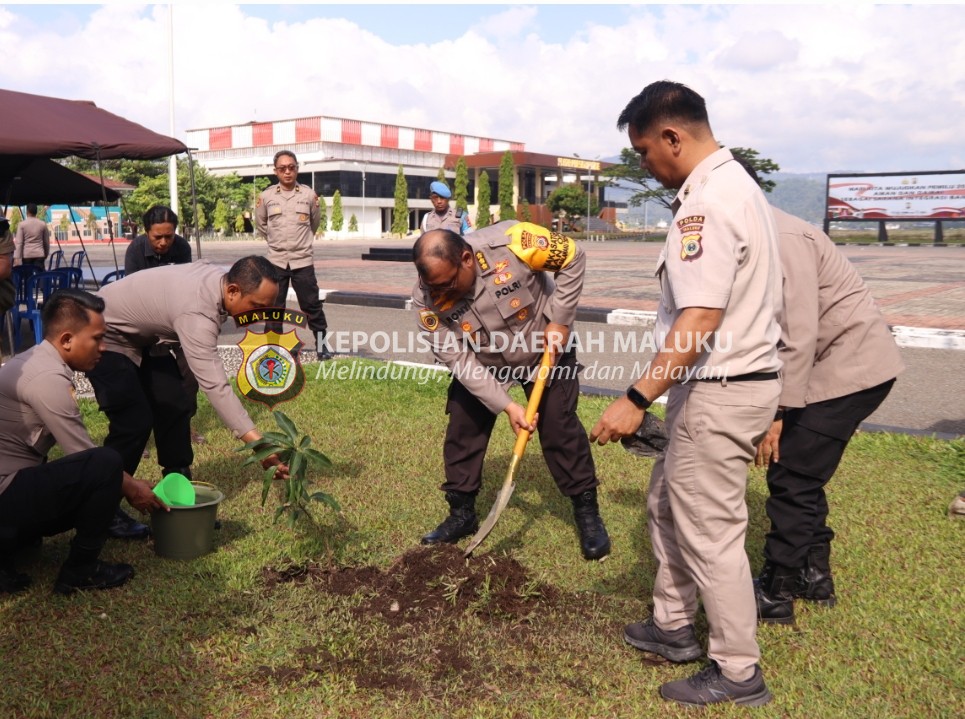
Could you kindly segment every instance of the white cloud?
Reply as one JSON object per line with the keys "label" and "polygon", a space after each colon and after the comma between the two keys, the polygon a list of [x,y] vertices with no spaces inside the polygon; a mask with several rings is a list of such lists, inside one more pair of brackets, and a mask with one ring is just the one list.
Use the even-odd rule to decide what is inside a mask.
{"label": "white cloud", "polygon": [[[418,28],[436,20],[414,6],[411,39],[394,44],[339,16],[339,5],[316,5],[313,19],[263,20],[241,5],[177,3],[174,8],[176,136],[191,128],[319,114],[398,123],[521,141],[534,151],[609,156],[627,143],[614,125],[621,108],[648,82],[666,78],[685,82],[706,97],[716,137],[726,144],[754,147],[789,171],[958,169],[965,166],[965,147],[959,131],[965,111],[965,49],[947,33],[962,23],[960,6],[841,5],[829,6],[712,5],[627,6],[617,21],[601,21],[590,5],[580,25],[557,23],[551,6],[473,6],[479,17],[441,41],[423,41]],[[2,88],[87,100],[162,132],[168,132],[168,7],[113,4],[90,12],[45,5],[46,24],[16,5],[0,6],[0,39],[6,51],[0,74]]]}

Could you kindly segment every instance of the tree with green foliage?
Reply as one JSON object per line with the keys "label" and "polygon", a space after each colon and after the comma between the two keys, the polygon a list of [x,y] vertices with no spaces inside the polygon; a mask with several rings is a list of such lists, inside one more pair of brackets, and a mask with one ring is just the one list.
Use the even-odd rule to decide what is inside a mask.
{"label": "tree with green foliage", "polygon": [[499,169],[497,191],[499,203],[499,217],[500,221],[516,219],[516,212],[514,202],[514,172],[515,168],[511,151],[507,150],[502,157]]}
{"label": "tree with green foliage", "polygon": [[350,217],[348,225],[348,232],[358,232],[358,222],[355,214],[353,213]]}
{"label": "tree with green foliage", "polygon": [[228,218],[228,211],[226,203],[223,198],[219,198],[216,203],[214,212],[212,225],[214,230],[221,233],[227,233],[229,229]]}
{"label": "tree with green foliage", "polygon": [[98,221],[92,207],[87,213],[85,220],[85,225],[89,232],[91,238],[96,239],[98,238]]}
{"label": "tree with green foliage", "polygon": [[[587,209],[587,193],[581,183],[568,183],[556,188],[547,199],[547,207],[562,220],[572,225],[575,220],[586,217]],[[591,199],[590,213],[595,214],[599,212],[598,205]]]}
{"label": "tree with green foliage", "polygon": [[20,223],[23,219],[19,206],[14,206],[10,212],[9,222],[10,228],[10,233],[15,234]]}
{"label": "tree with green foliage", "polygon": [[[655,201],[669,210],[678,190],[664,188],[640,163],[640,155],[631,148],[621,149],[620,162],[602,172],[600,178],[607,178],[607,184],[635,191],[628,201],[629,205],[638,207],[645,201]],[[770,159],[760,157],[759,152],[751,148],[733,147],[731,151],[734,156],[744,159],[757,173],[761,180],[761,187],[766,192],[771,192],[776,185],[775,181],[766,179],[766,175],[779,171],[780,167]]]}
{"label": "tree with green foliage", "polygon": [[71,225],[69,215],[69,213],[66,213],[61,216],[58,226],[62,233],[64,238],[68,238],[69,236]]}
{"label": "tree with green foliage", "polygon": [[235,219],[234,228],[237,233],[243,233],[245,229],[245,219],[243,213],[238,213]]}
{"label": "tree with green foliage", "polygon": [[341,195],[339,190],[336,190],[333,196],[332,203],[331,229],[335,232],[339,232],[342,230],[344,223],[344,219]]}
{"label": "tree with green foliage", "polygon": [[477,192],[477,219],[476,224],[477,228],[482,228],[492,224],[492,220],[490,212],[491,193],[488,174],[485,170],[481,172]]}
{"label": "tree with green foliage", "polygon": [[446,182],[445,168],[444,167],[440,167],[437,174],[437,180],[444,182]]}
{"label": "tree with green foliage", "polygon": [[320,221],[317,232],[318,236],[324,236],[324,234],[328,229],[328,213],[327,204],[324,196],[320,195],[318,196],[319,202]]}
{"label": "tree with green foliage", "polygon": [[203,205],[199,205],[198,210],[198,215],[196,225],[198,232],[203,232],[208,226],[208,220]]}
{"label": "tree with green foliage", "polygon": [[404,173],[403,167],[400,163],[398,169],[395,186],[393,215],[391,229],[392,233],[401,237],[407,234],[409,230],[409,218],[407,182]]}
{"label": "tree with green foliage", "polygon": [[531,208],[527,200],[524,198],[521,202],[520,212],[519,219],[524,222],[532,222]]}
{"label": "tree with green foliage", "polygon": [[464,211],[468,211],[468,187],[469,183],[468,176],[468,171],[465,158],[461,156],[457,161],[454,184],[454,197],[457,208]]}

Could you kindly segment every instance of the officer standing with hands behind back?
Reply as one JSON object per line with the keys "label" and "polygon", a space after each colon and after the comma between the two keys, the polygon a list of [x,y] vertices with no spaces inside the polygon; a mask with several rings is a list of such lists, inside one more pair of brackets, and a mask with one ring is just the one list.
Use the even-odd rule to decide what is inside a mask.
{"label": "officer standing with hands behind back", "polygon": [[326,346],[327,324],[314,267],[313,247],[315,235],[321,220],[318,196],[313,189],[297,182],[298,162],[294,153],[288,150],[281,150],[274,155],[274,168],[278,183],[267,188],[258,197],[255,214],[257,233],[267,241],[268,249],[267,258],[279,272],[278,293],[275,306],[286,307],[289,282],[295,291],[299,307],[305,313],[309,328],[315,336],[318,358],[324,360],[332,357]]}

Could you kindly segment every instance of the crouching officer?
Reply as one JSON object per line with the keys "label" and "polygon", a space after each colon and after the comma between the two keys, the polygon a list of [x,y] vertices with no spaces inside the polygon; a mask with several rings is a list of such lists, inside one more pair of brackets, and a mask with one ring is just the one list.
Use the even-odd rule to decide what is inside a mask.
{"label": "crouching officer", "polygon": [[[414,245],[413,256],[420,279],[412,292],[421,332],[427,333],[434,355],[453,372],[446,410],[450,417],[443,447],[446,481],[441,487],[451,510],[449,516],[433,531],[422,537],[422,544],[452,543],[479,530],[474,501],[481,485],[484,458],[498,413],[505,412],[514,432],[538,430],[543,455],[560,491],[571,499],[584,558],[594,561],[609,555],[611,544],[596,502],[598,481],[586,433],[576,414],[579,389],[575,352],[565,350],[583,285],[586,260],[582,249],[573,240],[533,224],[508,221],[474,232],[468,240],[448,229],[427,231]],[[526,423],[525,408],[512,400],[506,390],[518,380],[529,397],[546,341],[556,347],[556,365],[542,398],[535,427]]]}
{"label": "crouching officer", "polygon": [[[113,449],[96,447],[89,437],[74,398],[72,381],[73,371],[90,371],[100,359],[105,333],[104,300],[79,289],[58,290],[43,306],[44,341],[7,362],[0,370],[0,592],[17,592],[29,586],[30,576],[16,572],[14,560],[17,549],[48,536],[75,529],[68,554],[54,586],[55,593],[70,594],[76,590],[101,589],[122,585],[134,575],[131,565],[109,563],[98,560],[116,507],[122,496],[143,513],[163,506],[146,483],[135,480],[124,471],[120,455]],[[47,463],[46,455],[56,442],[67,456]]]}

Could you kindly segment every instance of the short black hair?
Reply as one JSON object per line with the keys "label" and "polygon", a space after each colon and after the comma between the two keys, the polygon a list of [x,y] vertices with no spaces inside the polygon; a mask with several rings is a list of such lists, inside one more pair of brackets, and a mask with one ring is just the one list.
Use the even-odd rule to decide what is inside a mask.
{"label": "short black hair", "polygon": [[617,120],[617,129],[623,131],[629,126],[637,133],[644,133],[657,123],[667,121],[675,121],[698,125],[710,126],[705,101],[700,95],[685,85],[667,80],[652,83],[646,87],[628,103]]}
{"label": "short black hair", "polygon": [[413,245],[413,261],[421,277],[427,270],[425,259],[432,257],[446,260],[450,265],[455,266],[459,264],[465,251],[472,251],[468,242],[460,235],[452,230],[444,229],[436,229],[422,234]]}
{"label": "short black hair", "polygon": [[38,213],[38,205],[34,203],[28,203],[26,206],[26,211],[28,215],[36,216]]}
{"label": "short black hair", "polygon": [[281,150],[276,152],[273,158],[273,165],[277,164],[278,159],[283,156],[290,156],[295,164],[299,164],[295,153],[289,150]]}
{"label": "short black hair", "polygon": [[256,291],[265,279],[278,285],[280,279],[279,271],[264,256],[250,255],[237,260],[231,267],[226,276],[227,282],[238,285],[243,295],[247,295]]}
{"label": "short black hair", "polygon": [[44,304],[42,310],[42,320],[45,338],[52,338],[64,330],[77,331],[87,326],[90,322],[89,312],[104,313],[105,303],[104,299],[87,291],[75,288],[64,288],[53,293]]}
{"label": "short black hair", "polygon": [[171,208],[160,205],[155,205],[146,211],[142,219],[145,231],[148,231],[154,224],[165,223],[171,223],[176,230],[178,223],[178,217]]}

